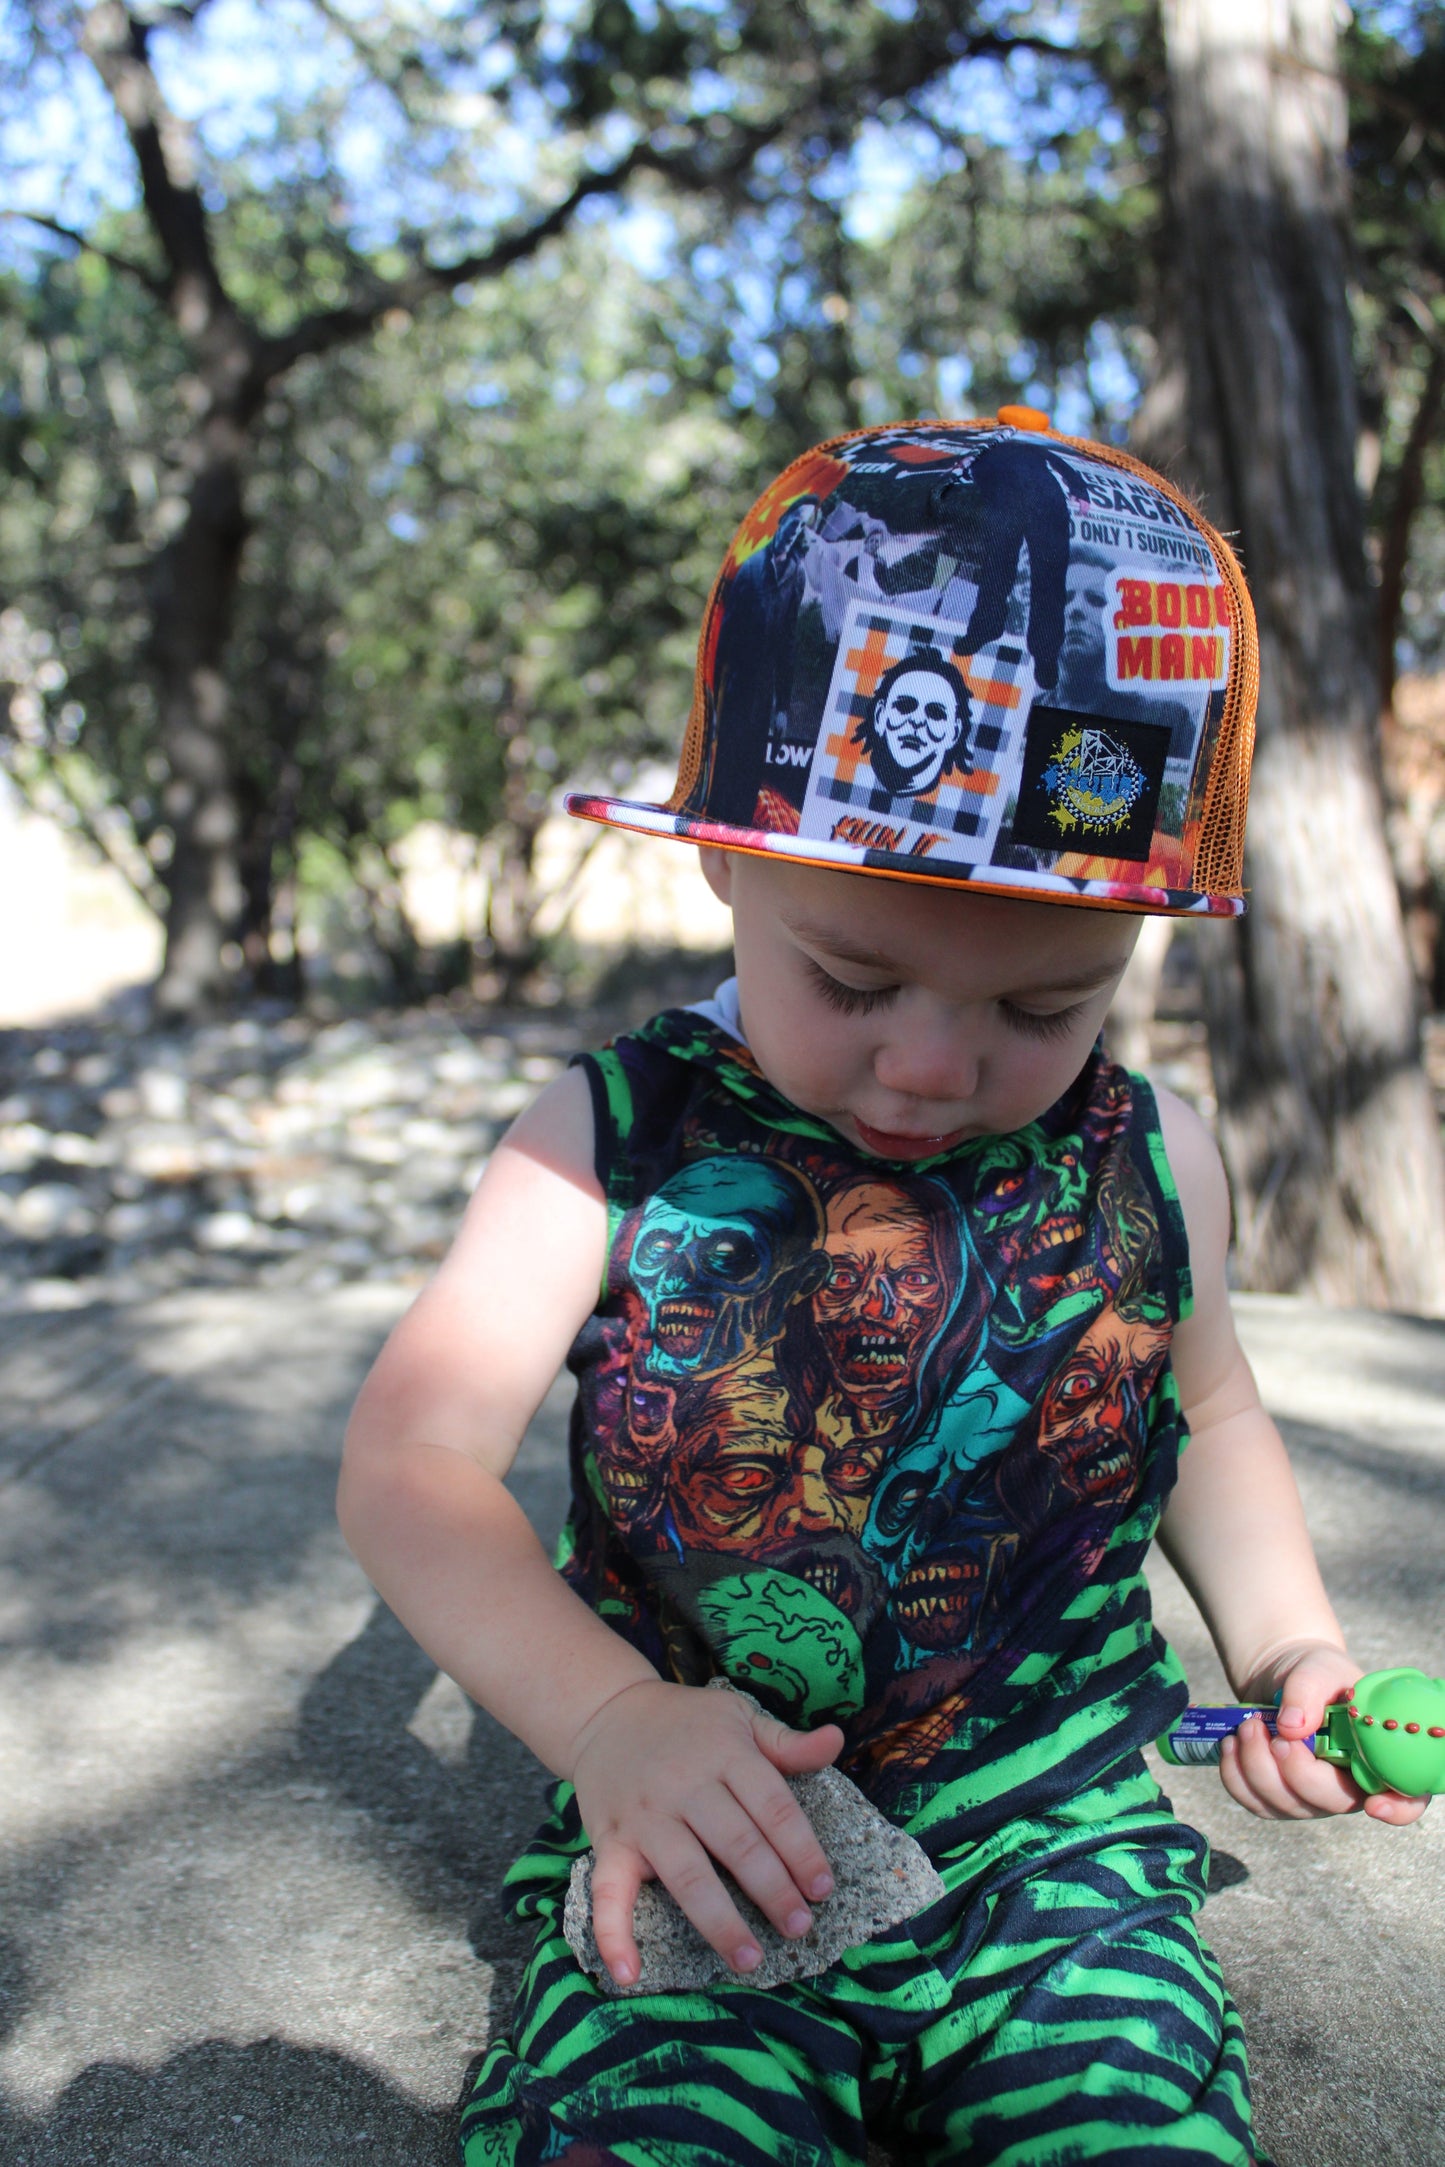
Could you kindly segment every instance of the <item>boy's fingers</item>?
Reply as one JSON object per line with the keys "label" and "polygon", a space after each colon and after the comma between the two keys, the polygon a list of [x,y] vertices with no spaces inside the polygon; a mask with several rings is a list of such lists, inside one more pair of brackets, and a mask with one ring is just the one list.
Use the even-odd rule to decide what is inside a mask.
{"label": "boy's fingers", "polygon": [[629,1847],[601,1847],[596,1852],[591,1882],[592,1924],[598,1951],[618,1985],[632,1985],[640,1973],[640,1962],[633,1932],[633,1916],[636,1899],[647,1869],[641,1854]]}
{"label": "boy's fingers", "polygon": [[670,1821],[658,1826],[655,1843],[650,1843],[648,1853],[653,1869],[703,1938],[743,1977],[757,1968],[762,1952],[730,1899],[702,1845],[680,1821]]}
{"label": "boy's fingers", "polygon": [[1242,1762],[1237,1735],[1222,1740],[1220,1759],[1221,1780],[1228,1794],[1245,1809],[1262,1818],[1278,1818],[1274,1807],[1259,1797],[1250,1782]]}
{"label": "boy's fingers", "polygon": [[1393,1792],[1386,1792],[1366,1797],[1364,1810],[1371,1818],[1393,1825],[1407,1825],[1419,1819],[1429,1804],[1429,1796],[1413,1797]]}
{"label": "boy's fingers", "polygon": [[754,1737],[759,1749],[774,1765],[791,1773],[814,1770],[832,1763],[843,1745],[843,1732],[836,1724],[826,1724],[811,1732],[796,1731],[770,1717],[754,1717]]}
{"label": "boy's fingers", "polygon": [[832,1870],[810,1822],[782,1777],[764,1762],[757,1762],[729,1776],[732,1793],[807,1901],[819,1902],[832,1893],[834,1882]]}
{"label": "boy's fingers", "polygon": [[1268,1747],[1278,1780],[1286,1797],[1296,1804],[1296,1810],[1315,1816],[1349,1813],[1359,1805],[1361,1794],[1351,1778],[1339,1768],[1316,1759],[1312,1751],[1299,1742],[1274,1741]]}
{"label": "boy's fingers", "polygon": [[1272,1819],[1311,1818],[1312,1809],[1289,1791],[1271,1748],[1269,1737],[1261,1722],[1253,1717],[1234,1734],[1227,1755],[1222,1753],[1221,1766],[1229,1765],[1235,1780],[1225,1785],[1237,1800],[1259,1816]]}
{"label": "boy's fingers", "polygon": [[1301,1819],[1348,1812],[1360,1802],[1355,1785],[1337,1769],[1317,1761],[1311,1751],[1298,1742],[1272,1740],[1261,1719],[1249,1718],[1231,1741],[1228,1760],[1237,1782],[1226,1781],[1226,1788],[1251,1810],[1268,1818]]}
{"label": "boy's fingers", "polygon": [[688,1814],[688,1824],[712,1858],[723,1864],[744,1893],[763,1911],[780,1934],[795,1938],[809,1932],[813,1918],[808,1902],[775,1845],[732,1792],[718,1788]]}

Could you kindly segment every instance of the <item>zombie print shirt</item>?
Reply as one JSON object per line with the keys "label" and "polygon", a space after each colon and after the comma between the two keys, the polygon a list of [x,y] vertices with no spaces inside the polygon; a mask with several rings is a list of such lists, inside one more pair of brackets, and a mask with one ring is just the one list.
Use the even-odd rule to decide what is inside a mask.
{"label": "zombie print shirt", "polygon": [[[1190,1304],[1184,1229],[1148,1084],[1093,1054],[1069,1092],[1036,1123],[909,1166],[869,1157],[773,1091],[746,1048],[708,1017],[678,1009],[584,1060],[595,1112],[598,1171],[609,1201],[609,1254],[603,1296],[568,1358],[580,1386],[572,1433],[573,1502],[559,1560],[569,1582],[664,1674],[692,1684],[725,1674],[794,1726],[839,1721],[848,1740],[841,1764],[877,1796],[925,1777],[959,1738],[1017,1708],[1023,1681],[1037,1704],[1083,1664],[1108,1592],[1133,1581],[1175,1471],[1179,1427],[1168,1357],[1172,1326]],[[1159,1668],[1146,1602],[1140,1663]]]}

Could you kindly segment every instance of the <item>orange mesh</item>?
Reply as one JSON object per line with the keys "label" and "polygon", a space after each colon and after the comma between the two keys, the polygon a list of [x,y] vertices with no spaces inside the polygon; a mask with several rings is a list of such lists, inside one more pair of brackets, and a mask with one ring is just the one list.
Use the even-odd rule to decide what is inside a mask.
{"label": "orange mesh", "polygon": [[[1222,895],[1243,894],[1243,851],[1259,679],[1258,643],[1253,608],[1239,563],[1225,538],[1206,521],[1188,495],[1133,455],[1090,440],[1063,436],[1049,430],[1046,438],[1137,477],[1175,503],[1209,547],[1230,598],[1233,653],[1228,686],[1207,777],[1190,882],[1198,892]],[[710,740],[705,687],[710,648],[717,635],[716,619],[723,579],[721,568],[708,598],[697,655],[692,702],[675,785],[666,809],[683,811],[703,772]],[[844,433],[810,448],[774,479],[740,522],[724,559],[724,569],[753,523],[765,498],[782,511],[789,501],[788,483],[796,475],[799,495],[805,491],[804,475],[820,454],[878,432],[872,427]],[[887,428],[924,430],[997,426],[992,418],[944,421],[937,418],[887,424]]]}
{"label": "orange mesh", "polygon": [[1241,567],[1228,542],[1203,516],[1188,495],[1142,461],[1125,452],[1084,439],[1056,437],[1102,464],[1115,466],[1143,480],[1177,505],[1208,544],[1230,598],[1233,653],[1223,710],[1210,760],[1190,883],[1200,893],[1242,895],[1244,841],[1259,685],[1259,652],[1254,612]]}

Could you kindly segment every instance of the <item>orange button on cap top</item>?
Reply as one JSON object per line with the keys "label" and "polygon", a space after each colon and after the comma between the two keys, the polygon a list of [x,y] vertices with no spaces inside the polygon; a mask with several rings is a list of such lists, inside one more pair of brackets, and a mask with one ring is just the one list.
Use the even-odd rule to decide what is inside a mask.
{"label": "orange button on cap top", "polygon": [[1005,405],[998,409],[997,420],[1000,425],[1037,433],[1051,433],[1052,425],[1049,416],[1041,410],[1025,405]]}

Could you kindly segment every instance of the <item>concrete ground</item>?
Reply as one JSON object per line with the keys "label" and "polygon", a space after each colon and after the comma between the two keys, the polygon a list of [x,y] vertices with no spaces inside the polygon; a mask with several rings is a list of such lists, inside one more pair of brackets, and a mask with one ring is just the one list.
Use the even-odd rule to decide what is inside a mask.
{"label": "concrete ground", "polygon": [[[497,1905],[499,1874],[538,1816],[542,1777],[530,1758],[436,1674],[369,1592],[336,1534],[330,1505],[340,1430],[357,1381],[405,1296],[354,1285],[319,1294],[209,1290],[111,1311],[98,1306],[0,1318],[0,1649],[0,2157],[11,2167],[197,2162],[209,2167],[319,2167],[343,2152],[389,2167],[449,2162],[460,2080],[515,1980],[520,1947]],[[1209,1771],[1173,1773],[1175,1802],[1216,1844],[1216,1892],[1205,1914],[1253,2040],[1262,2129],[1281,2167],[1438,2167],[1445,2161],[1445,1808],[1405,1832],[1363,1823],[1263,1825],[1232,1806]],[[1324,1563],[1361,1663],[1408,1661],[1445,1674],[1445,1327],[1254,1298],[1240,1303],[1247,1342],[1295,1453]],[[535,1425],[515,1478],[526,1507],[549,1533],[563,1506],[565,1392],[558,1389]],[[1158,1602],[1202,1699],[1222,1690],[1203,1632],[1162,1564]]]}

